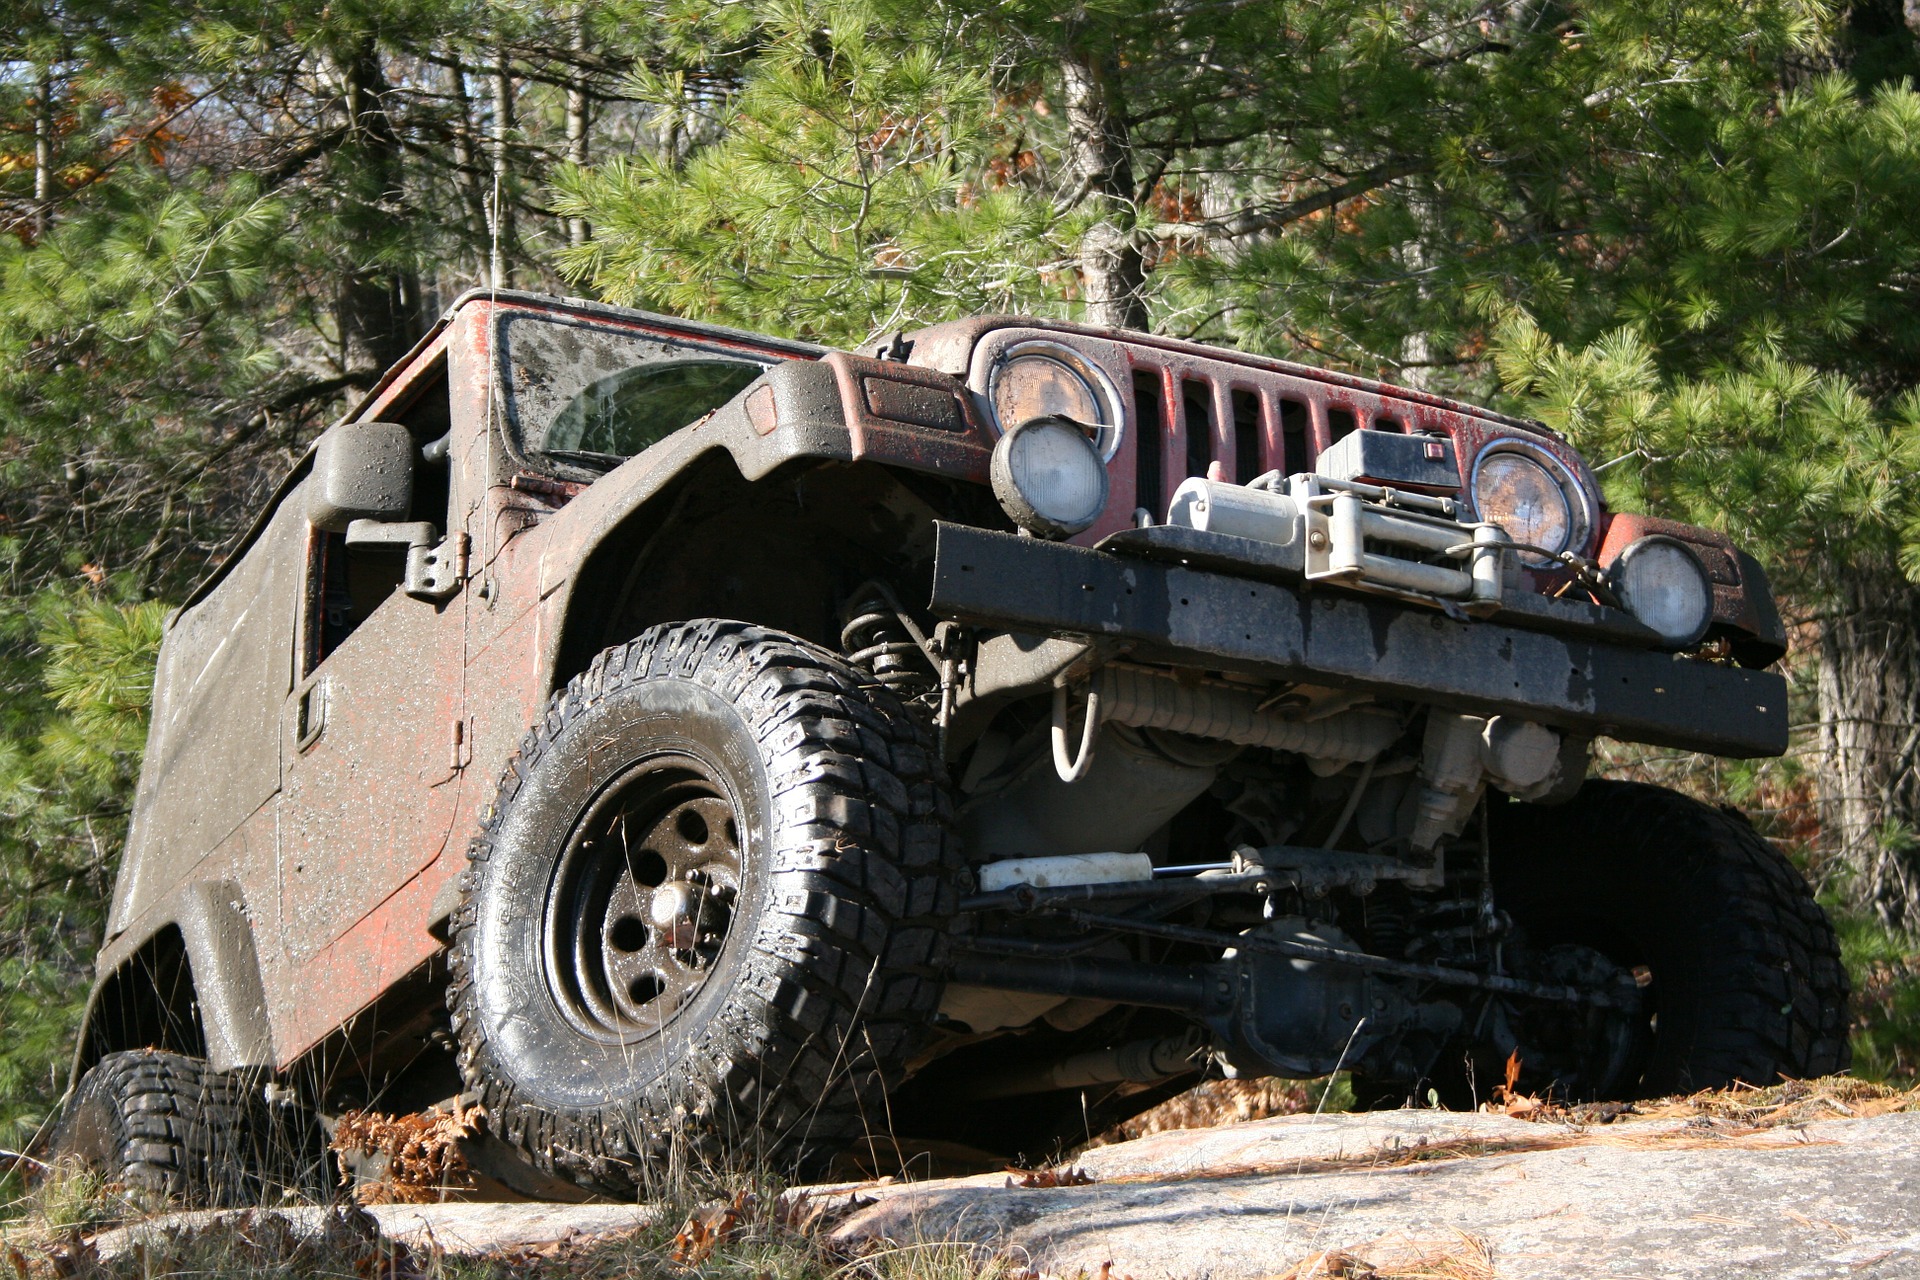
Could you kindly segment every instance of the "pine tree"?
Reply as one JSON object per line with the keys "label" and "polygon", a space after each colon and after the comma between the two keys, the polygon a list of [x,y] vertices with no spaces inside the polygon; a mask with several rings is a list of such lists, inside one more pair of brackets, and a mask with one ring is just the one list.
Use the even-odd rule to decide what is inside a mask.
{"label": "pine tree", "polygon": [[593,225],[592,240],[561,257],[562,264],[613,301],[701,316],[763,331],[859,346],[897,329],[957,314],[1006,310],[1047,293],[1042,274],[1062,253],[1063,220],[1050,205],[1008,185],[994,191],[979,177],[1002,142],[990,78],[942,42],[879,28],[872,10],[859,3],[774,6],[757,33],[764,47],[738,91],[702,99],[684,71],[670,76],[638,68],[625,87],[666,121],[686,120],[685,132],[715,137],[689,155],[642,155],[558,172],[556,210]]}
{"label": "pine tree", "polygon": [[0,32],[0,629],[0,893],[0,1126],[40,1115],[60,1084],[59,1014],[80,997],[137,761],[141,668],[160,609],[212,565],[296,452],[460,291],[485,281],[558,289],[579,280],[613,299],[848,345],[961,313],[1012,310],[1155,328],[1536,409],[1605,461],[1616,500],[1725,527],[1766,554],[1819,633],[1827,827],[1855,868],[1854,889],[1896,920],[1916,913],[1920,595],[1920,516],[1909,493],[1916,423],[1915,203],[1919,57],[1896,0],[1861,0],[1837,15],[1807,0],[1369,5],[1343,0],[1239,4],[1030,0],[598,0],[594,3],[230,0],[183,9],[142,0],[15,5]]}
{"label": "pine tree", "polygon": [[616,88],[639,61],[673,62],[680,47],[655,19],[585,8],[564,25],[511,0],[354,0],[325,6],[244,0],[181,8],[145,0],[69,0],[11,7],[0,29],[0,467],[0,1013],[0,1147],[17,1147],[59,1091],[122,836],[142,736],[138,670],[149,659],[162,601],[176,600],[221,557],[304,444],[405,350],[453,295],[499,272],[521,284],[558,284],[550,261],[570,231],[543,203],[548,171],[607,149],[663,146],[648,112]]}
{"label": "pine tree", "polygon": [[1608,473],[1619,500],[1727,528],[1773,562],[1779,582],[1808,615],[1817,638],[1820,741],[1814,760],[1825,836],[1850,872],[1849,890],[1891,925],[1920,925],[1920,590],[1920,470],[1920,327],[1909,299],[1920,264],[1920,235],[1903,212],[1920,193],[1920,96],[1902,83],[1864,94],[1851,78],[1826,74],[1720,125],[1713,154],[1676,174],[1674,212],[1641,240],[1650,259],[1668,265],[1664,277],[1643,271],[1612,335],[1575,347],[1555,343],[1523,317],[1510,319],[1501,339],[1501,369],[1510,388],[1534,398],[1549,419],[1601,456],[1624,462]]}

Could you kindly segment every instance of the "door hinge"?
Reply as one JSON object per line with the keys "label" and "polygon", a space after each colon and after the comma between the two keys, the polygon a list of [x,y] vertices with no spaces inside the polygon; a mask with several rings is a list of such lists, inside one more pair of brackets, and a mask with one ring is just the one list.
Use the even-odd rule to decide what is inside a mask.
{"label": "door hinge", "polygon": [[463,530],[453,532],[436,546],[416,545],[409,546],[403,590],[410,596],[433,600],[445,599],[456,593],[467,574],[469,547],[469,534]]}

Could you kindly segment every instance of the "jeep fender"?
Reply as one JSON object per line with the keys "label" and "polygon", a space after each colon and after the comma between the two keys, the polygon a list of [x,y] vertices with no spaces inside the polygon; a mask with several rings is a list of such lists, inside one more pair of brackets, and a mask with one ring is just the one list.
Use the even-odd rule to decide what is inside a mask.
{"label": "jeep fender", "polygon": [[[130,1040],[172,1040],[159,1046],[205,1057],[215,1070],[273,1065],[272,1039],[251,919],[238,883],[222,880],[190,882],[148,918],[148,927],[120,936],[105,950],[82,1024],[72,1072],[73,1081],[104,1053],[147,1046]],[[185,989],[170,992],[155,978],[183,960]]]}
{"label": "jeep fender", "polygon": [[753,484],[792,462],[864,462],[984,485],[991,452],[991,436],[981,425],[963,386],[947,374],[836,352],[817,362],[792,361],[774,368],[703,422],[673,434],[604,476],[542,525],[539,561],[540,677],[549,689],[564,681],[575,638],[568,635],[595,584],[605,576],[594,557],[617,553],[617,536],[651,514],[664,520],[683,479],[698,484],[701,470],[729,458],[739,477]]}

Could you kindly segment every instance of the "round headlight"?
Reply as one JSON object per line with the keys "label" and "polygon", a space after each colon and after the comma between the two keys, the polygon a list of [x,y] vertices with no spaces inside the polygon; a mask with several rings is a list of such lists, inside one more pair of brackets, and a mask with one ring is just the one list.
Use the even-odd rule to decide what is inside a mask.
{"label": "round headlight", "polygon": [[1105,374],[1075,351],[1058,343],[1033,341],[1013,345],[996,360],[988,376],[987,394],[996,424],[1002,431],[1031,419],[1050,416],[1071,419],[1091,435],[1102,460],[1110,460],[1118,450],[1120,433],[1116,397]]}
{"label": "round headlight", "polygon": [[1699,556],[1689,547],[1675,539],[1654,534],[1631,543],[1608,570],[1614,592],[1629,613],[1676,648],[1687,648],[1700,640],[1711,621],[1713,605],[1711,584]]}
{"label": "round headlight", "polygon": [[1050,416],[1024,420],[1003,435],[992,453],[990,472],[993,491],[1018,527],[1047,538],[1067,538],[1090,527],[1105,507],[1108,496],[1108,478],[1105,465],[1079,423],[1063,417]]}
{"label": "round headlight", "polygon": [[1588,524],[1586,504],[1578,484],[1559,460],[1523,441],[1497,441],[1482,451],[1472,471],[1471,492],[1478,519],[1498,525],[1513,541],[1541,551],[1520,553],[1525,562],[1539,567],[1553,563],[1550,555],[1575,549],[1585,540]]}

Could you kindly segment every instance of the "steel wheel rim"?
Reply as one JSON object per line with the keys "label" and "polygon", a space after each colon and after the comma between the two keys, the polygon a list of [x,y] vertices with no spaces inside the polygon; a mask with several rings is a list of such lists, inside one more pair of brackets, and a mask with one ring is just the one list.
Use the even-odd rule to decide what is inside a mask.
{"label": "steel wheel rim", "polygon": [[630,1044],[659,1035],[697,996],[719,964],[731,938],[745,862],[738,808],[719,773],[699,757],[665,752],[632,764],[603,789],[573,828],[555,867],[545,903],[542,959],[549,992],[562,1015],[581,1034],[605,1043]]}
{"label": "steel wheel rim", "polygon": [[[1568,1100],[1579,1101],[1610,1097],[1637,1077],[1652,1036],[1652,1020],[1658,1009],[1649,1000],[1652,971],[1644,966],[1626,966],[1613,959],[1608,950],[1577,942],[1560,942],[1537,953],[1526,970],[1533,979],[1565,986],[1619,989],[1619,980],[1632,973],[1640,990],[1639,999],[1625,1007],[1547,1006],[1530,1010],[1517,1020],[1524,1064],[1550,1073],[1553,1089]],[[1529,1053],[1535,1062],[1524,1062]]]}

